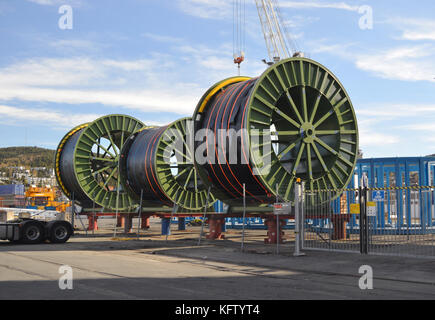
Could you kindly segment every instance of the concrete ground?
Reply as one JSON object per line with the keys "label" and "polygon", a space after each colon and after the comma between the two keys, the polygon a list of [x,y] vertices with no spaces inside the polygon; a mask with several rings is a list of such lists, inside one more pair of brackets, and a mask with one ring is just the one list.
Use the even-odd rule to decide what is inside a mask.
{"label": "concrete ground", "polygon": [[[245,299],[249,300],[262,299],[272,300],[285,299],[435,299],[435,260],[374,256],[347,253],[308,251],[304,257],[292,257],[293,247],[290,241],[280,247],[280,254],[276,255],[276,245],[264,245],[262,241],[266,234],[266,230],[251,230],[247,232],[245,250],[241,252],[240,244],[241,232],[237,230],[229,230],[226,240],[205,240],[198,246],[199,227],[190,227],[185,231],[174,231],[167,241],[160,234],[160,225],[157,220],[152,223],[150,230],[142,231],[138,241],[134,233],[113,238],[112,221],[103,219],[99,224],[105,228],[95,234],[79,232],[65,244],[20,245],[0,241],[0,299],[190,299],[215,299],[224,300]],[[361,276],[358,272],[360,265],[370,265],[373,270],[373,290],[361,290],[358,285]],[[73,290],[59,290],[59,267],[65,265],[73,268]]]}

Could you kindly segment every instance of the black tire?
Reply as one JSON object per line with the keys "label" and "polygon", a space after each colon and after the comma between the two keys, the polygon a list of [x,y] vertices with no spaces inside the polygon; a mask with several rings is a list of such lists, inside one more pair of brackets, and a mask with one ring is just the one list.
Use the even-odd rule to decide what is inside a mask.
{"label": "black tire", "polygon": [[44,226],[41,222],[28,220],[22,223],[21,232],[22,237],[21,238],[20,242],[22,243],[29,244],[34,244],[41,243],[45,238],[45,230]]}
{"label": "black tire", "polygon": [[73,231],[72,227],[70,223],[66,221],[52,221],[47,224],[47,230],[48,240],[52,243],[64,243],[69,240],[69,239],[73,233]]}

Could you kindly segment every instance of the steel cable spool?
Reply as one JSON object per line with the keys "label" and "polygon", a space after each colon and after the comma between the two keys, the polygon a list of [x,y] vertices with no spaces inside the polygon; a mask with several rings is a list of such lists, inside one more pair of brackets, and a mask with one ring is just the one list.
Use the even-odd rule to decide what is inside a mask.
{"label": "steel cable spool", "polygon": [[77,142],[77,140],[84,128],[88,126],[88,122],[87,124],[79,125],[71,130],[63,137],[56,150],[55,157],[55,173],[57,182],[64,194],[70,199],[72,199],[72,192],[74,192],[74,198],[80,203],[84,205],[89,204],[91,201],[81,189],[74,176],[73,163],[73,149]]}
{"label": "steel cable spool", "polygon": [[120,187],[118,168],[118,164],[122,147],[129,136],[145,125],[138,120],[127,115],[109,115],[100,118],[91,123],[75,128],[66,135],[59,145],[56,152],[56,177],[65,195],[71,199],[73,193],[75,199],[82,207],[89,208],[93,206],[93,202],[102,207],[111,210],[119,209],[121,211],[130,210],[136,207],[137,203]]}
{"label": "steel cable spool", "polygon": [[[306,190],[332,189],[338,190],[346,187],[352,175],[357,160],[358,146],[358,133],[356,117],[349,97],[341,83],[328,69],[313,60],[298,57],[283,60],[271,66],[258,78],[252,79],[237,77],[225,80],[213,86],[201,99],[194,113],[194,125],[196,136],[202,128],[212,134],[195,142],[195,164],[199,174],[205,183],[212,187],[212,192],[220,199],[230,204],[239,204],[243,193],[243,184],[246,185],[247,202],[251,204],[272,203],[278,197],[285,201],[292,201],[294,194],[293,190],[298,177],[305,182]],[[234,144],[237,145],[237,162],[233,150]],[[334,198],[341,193],[335,190]]]}
{"label": "steel cable spool", "polygon": [[[193,160],[193,148],[187,144],[187,133],[192,131],[190,123],[192,118],[183,118],[163,127],[145,128],[131,136],[122,151],[121,162],[121,180],[124,187],[135,199],[139,199],[142,190],[144,205],[157,207],[166,206],[172,207],[175,202],[180,207],[180,211],[193,211],[202,210],[207,204],[207,192],[194,167]],[[214,196],[210,194],[208,202],[210,207],[215,201]]]}

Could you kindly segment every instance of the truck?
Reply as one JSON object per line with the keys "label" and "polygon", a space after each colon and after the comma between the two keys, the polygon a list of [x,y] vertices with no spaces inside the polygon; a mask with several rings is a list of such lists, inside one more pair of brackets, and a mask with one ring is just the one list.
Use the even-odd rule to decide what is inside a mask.
{"label": "truck", "polygon": [[31,209],[54,210],[62,212],[66,212],[66,208],[70,206],[68,202],[62,202],[56,201],[57,196],[56,195],[56,189],[47,184],[45,187],[36,187],[34,184],[26,189],[24,194],[25,196],[27,205],[26,208]]}
{"label": "truck", "polygon": [[8,240],[12,242],[30,244],[35,244],[43,242],[47,240],[52,243],[66,243],[73,234],[73,226],[67,221],[60,220],[48,221],[42,221],[29,218],[20,218],[1,223],[0,224],[0,240]]}

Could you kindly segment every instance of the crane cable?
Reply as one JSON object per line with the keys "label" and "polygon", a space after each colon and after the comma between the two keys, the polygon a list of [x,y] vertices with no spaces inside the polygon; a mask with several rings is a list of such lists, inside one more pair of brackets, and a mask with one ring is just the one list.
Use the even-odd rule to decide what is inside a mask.
{"label": "crane cable", "polygon": [[234,63],[238,65],[239,73],[240,76],[240,65],[244,60],[244,54],[246,38],[245,34],[246,24],[246,0],[233,0],[233,53]]}

